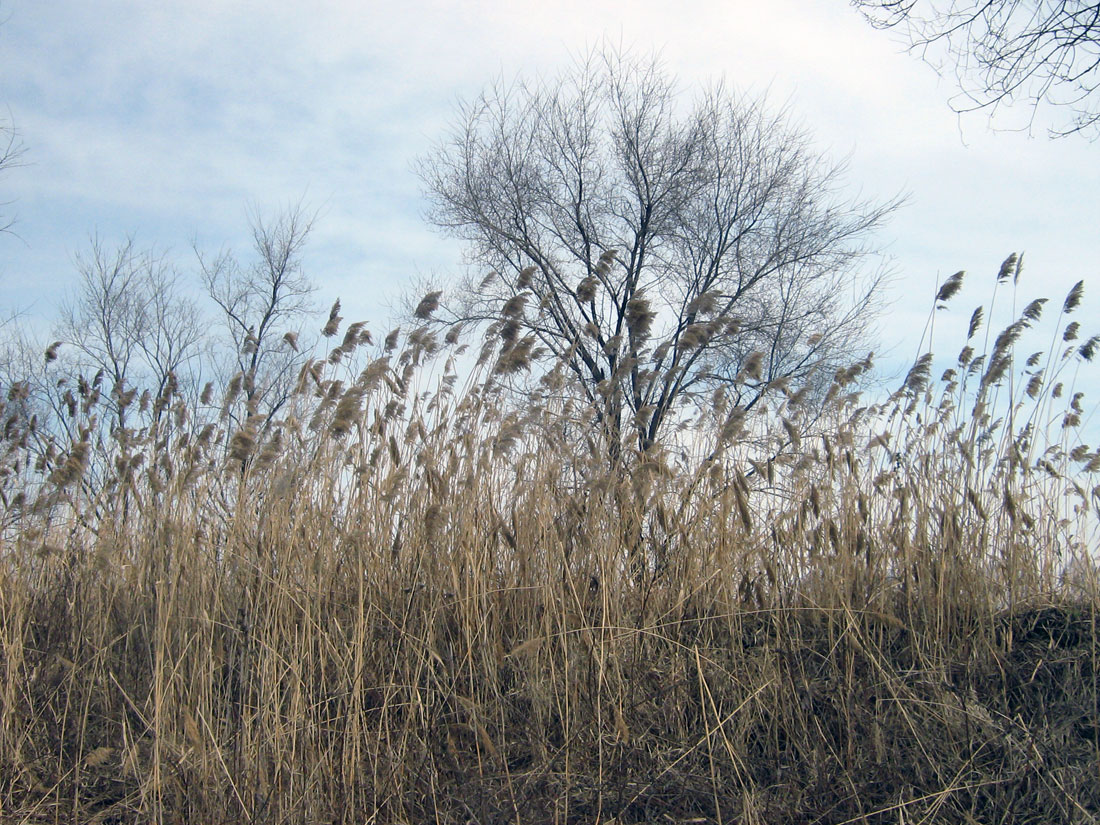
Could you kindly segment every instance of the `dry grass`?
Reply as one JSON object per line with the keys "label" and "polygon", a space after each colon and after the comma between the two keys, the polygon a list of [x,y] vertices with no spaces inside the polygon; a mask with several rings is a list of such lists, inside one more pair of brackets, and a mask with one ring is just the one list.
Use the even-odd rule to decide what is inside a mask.
{"label": "dry grass", "polygon": [[[353,368],[354,354],[320,358],[303,375],[293,410],[274,425],[248,417],[239,429],[169,396],[157,424],[97,441],[96,406],[74,413],[76,443],[34,469],[34,436],[18,418],[6,430],[0,563],[0,818],[5,822],[687,823],[1090,822],[1100,818],[1096,568],[1087,557],[1095,453],[1071,447],[1072,431],[1050,407],[1054,381],[1012,381],[1017,328],[999,336],[980,367],[969,354],[945,383],[930,381],[931,359],[918,363],[897,395],[869,410],[847,392],[860,367],[839,374],[824,415],[810,415],[799,394],[777,386],[768,419],[717,406],[681,448],[607,462],[607,448],[570,405],[568,387],[549,380],[537,402],[512,407],[498,382],[514,371],[515,348],[460,390],[452,371],[432,372],[427,333]],[[995,428],[993,409],[1016,410]],[[688,444],[709,460],[679,457]],[[1048,375],[1066,359],[1054,348]],[[1040,438],[1048,420],[1059,439]]]}

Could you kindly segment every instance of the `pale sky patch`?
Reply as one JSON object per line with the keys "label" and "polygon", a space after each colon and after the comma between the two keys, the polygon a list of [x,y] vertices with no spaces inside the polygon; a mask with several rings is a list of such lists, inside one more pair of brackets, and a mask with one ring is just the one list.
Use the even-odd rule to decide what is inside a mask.
{"label": "pale sky patch", "polygon": [[[941,331],[963,327],[974,302],[986,300],[1000,261],[1012,251],[1027,251],[1020,300],[1043,295],[1058,304],[1076,280],[1092,278],[1100,251],[1100,147],[1080,139],[1061,140],[990,131],[982,114],[957,119],[946,104],[955,89],[884,33],[872,30],[844,0],[726,0],[688,4],[647,1],[556,0],[544,3],[472,2],[268,2],[201,0],[187,2],[7,0],[0,32],[0,95],[27,145],[26,164],[0,178],[19,237],[1,240],[0,277],[4,308],[26,307],[44,320],[75,281],[74,259],[95,232],[110,245],[134,234],[139,245],[170,249],[184,270],[195,267],[189,244],[247,251],[247,208],[272,211],[302,198],[321,214],[304,260],[326,306],[339,295],[347,317],[386,327],[386,303],[420,275],[444,283],[462,271],[461,249],[423,223],[424,202],[411,163],[441,137],[459,100],[472,98],[490,81],[553,74],[605,39],[642,52],[658,50],[687,93],[719,79],[750,95],[764,94],[813,136],[815,147],[849,163],[850,191],[877,200],[908,192],[909,200],[878,236],[895,276],[881,342],[896,370],[914,356],[937,283],[960,268],[971,272],[954,321],[937,322]],[[1090,332],[1089,296],[1080,318]],[[942,348],[955,353],[962,342],[947,339]]]}

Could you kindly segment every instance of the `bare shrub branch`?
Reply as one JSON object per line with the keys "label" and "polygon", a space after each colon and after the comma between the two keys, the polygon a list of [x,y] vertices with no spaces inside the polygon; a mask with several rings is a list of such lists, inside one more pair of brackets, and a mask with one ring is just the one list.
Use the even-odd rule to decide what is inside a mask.
{"label": "bare shrub branch", "polygon": [[1071,117],[1050,129],[1052,137],[1084,132],[1096,138],[1100,115],[1100,4],[1081,0],[851,0],[875,27],[900,29],[916,52],[939,70],[946,69],[955,73],[961,92],[951,103],[955,111],[996,110],[1018,103],[1031,108],[1028,129],[1033,126],[1039,108],[1049,105],[1068,109]]}

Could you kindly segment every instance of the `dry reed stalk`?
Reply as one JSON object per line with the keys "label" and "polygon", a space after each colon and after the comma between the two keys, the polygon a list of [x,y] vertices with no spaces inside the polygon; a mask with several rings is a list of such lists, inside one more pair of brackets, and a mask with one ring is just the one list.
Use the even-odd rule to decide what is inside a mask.
{"label": "dry reed stalk", "polygon": [[[510,405],[491,365],[462,393],[441,378],[430,393],[428,340],[392,336],[370,360],[348,327],[337,365],[324,356],[306,364],[284,420],[268,423],[255,413],[227,439],[218,436],[218,410],[176,412],[154,428],[59,443],[37,472],[19,421],[5,429],[0,487],[9,504],[0,517],[0,807],[16,821],[143,821],[438,822],[574,820],[893,821],[900,812],[911,818],[1077,821],[1096,806],[1097,574],[1086,551],[1097,453],[1054,428],[1060,441],[1031,449],[1044,433],[1024,413],[1010,426],[989,385],[946,374],[933,400],[930,361],[896,397],[870,410],[848,392],[868,365],[839,370],[828,406],[817,418],[799,413],[798,387],[776,387],[769,415],[716,401],[706,423],[663,451],[621,450],[620,466],[608,466],[606,434],[577,417],[566,374],[536,404]],[[1050,404],[1060,352],[1049,367],[1035,359],[1009,401]],[[1089,412],[1065,377],[1065,410],[1043,409],[1054,422]],[[1008,357],[1029,331],[1023,327],[993,345]],[[96,409],[77,406],[73,422],[88,427]],[[224,396],[235,404],[245,378],[239,374]],[[13,507],[17,492],[40,506]],[[225,473],[225,457],[249,468]]]}

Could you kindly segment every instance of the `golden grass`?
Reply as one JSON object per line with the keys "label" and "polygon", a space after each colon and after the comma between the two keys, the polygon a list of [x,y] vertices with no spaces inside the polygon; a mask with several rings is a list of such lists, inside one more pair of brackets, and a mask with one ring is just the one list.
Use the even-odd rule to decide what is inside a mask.
{"label": "golden grass", "polygon": [[[511,406],[497,380],[516,369],[515,344],[461,391],[452,370],[430,371],[425,332],[399,352],[396,332],[365,366],[353,362],[358,330],[340,358],[321,357],[303,369],[298,396],[278,423],[246,414],[237,428],[168,397],[169,415],[98,444],[94,407],[76,414],[78,439],[35,471],[26,421],[7,427],[0,574],[0,820],[7,822],[521,823],[739,822],[1087,822],[1100,816],[1096,567],[1085,551],[1096,500],[1079,467],[1096,465],[1095,453],[1039,440],[1040,424],[1053,419],[1048,383],[1016,390],[1046,405],[998,427],[990,420],[1019,329],[1001,337],[978,369],[969,355],[941,384],[930,381],[931,359],[919,362],[900,392],[876,408],[861,408],[848,383],[866,366],[840,373],[823,415],[812,415],[799,394],[778,386],[770,418],[716,405],[712,419],[676,448],[608,461],[601,434],[583,424],[559,379],[544,383],[538,402]],[[224,402],[239,405],[239,379]],[[336,334],[337,305],[325,333]]]}

